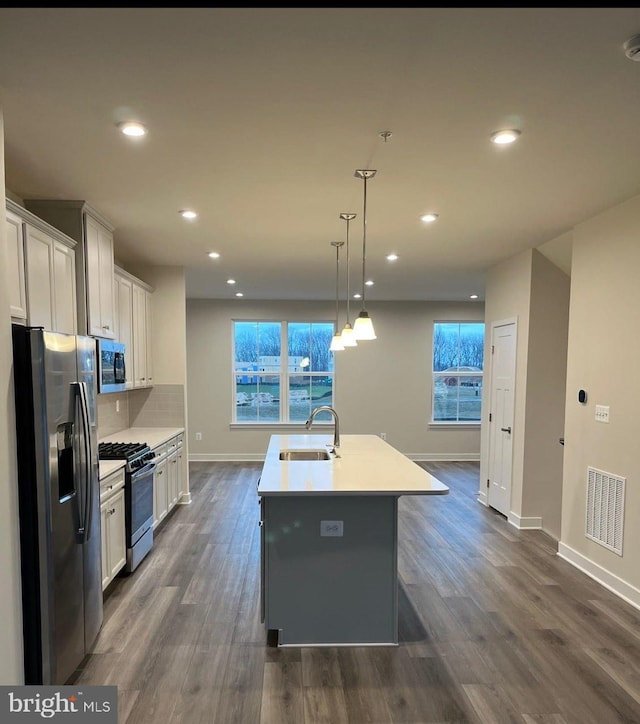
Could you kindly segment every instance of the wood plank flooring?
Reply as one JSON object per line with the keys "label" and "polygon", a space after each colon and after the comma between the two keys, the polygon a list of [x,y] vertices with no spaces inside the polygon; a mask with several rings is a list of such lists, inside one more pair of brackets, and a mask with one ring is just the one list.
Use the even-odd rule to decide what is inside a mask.
{"label": "wood plank flooring", "polygon": [[114,580],[105,603],[105,622],[94,651],[76,674],[76,683],[119,686],[119,724],[348,724],[397,722],[423,724],[434,722],[591,724],[640,723],[640,612],[556,556],[556,542],[540,531],[516,531],[502,516],[477,503],[478,463],[421,464],[451,487],[450,495],[399,499],[399,647],[269,648],[259,617],[259,509],[256,489],[261,463],[192,463],[189,468],[193,504],[178,507],[156,534],[153,550],[133,575]]}

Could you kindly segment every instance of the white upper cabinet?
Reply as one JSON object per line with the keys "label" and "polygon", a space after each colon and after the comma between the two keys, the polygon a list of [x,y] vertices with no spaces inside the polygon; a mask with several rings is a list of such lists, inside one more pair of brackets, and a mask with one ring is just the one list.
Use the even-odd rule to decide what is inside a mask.
{"label": "white upper cabinet", "polygon": [[66,200],[49,200],[33,199],[24,201],[27,208],[35,214],[66,234],[77,242],[75,263],[76,275],[77,322],[79,333],[108,338],[115,338],[114,263],[113,228],[99,213],[84,201]]}
{"label": "white upper cabinet", "polygon": [[115,267],[114,278],[114,290],[116,314],[116,338],[125,345],[125,356],[126,388],[130,390],[133,386],[133,347],[132,324],[132,282],[128,275]]}
{"label": "white upper cabinet", "polygon": [[127,373],[127,388],[136,387],[149,387],[153,385],[151,366],[151,296],[153,289],[145,283],[116,266],[114,276],[114,286],[116,297],[117,321],[117,339],[125,344],[125,361]]}
{"label": "white upper cabinet", "polygon": [[76,279],[75,260],[75,242],[60,231],[11,201],[6,199],[7,213],[7,235],[8,259],[11,271],[10,277],[11,313],[14,318],[23,319],[31,326],[41,326],[47,330],[73,334],[77,333]]}
{"label": "white upper cabinet", "polygon": [[75,250],[59,241],[54,240],[53,259],[54,299],[54,321],[56,331],[71,334],[77,333],[77,310],[76,287],[75,256]]}
{"label": "white upper cabinet", "polygon": [[86,211],[84,215],[85,234],[87,313],[87,324],[88,334],[101,337],[115,338],[114,289],[114,266],[113,233]]}
{"label": "white upper cabinet", "polygon": [[26,284],[28,295],[28,321],[31,326],[42,327],[46,330],[54,330],[55,301],[53,283],[54,285],[53,272],[54,267],[53,254],[53,239],[48,235],[26,224],[25,248],[26,252]]}
{"label": "white upper cabinet", "polygon": [[16,319],[27,320],[27,308],[25,278],[24,255],[23,226],[22,219],[15,213],[7,210],[6,217],[6,256],[8,272],[7,281],[9,288],[10,310],[11,316]]}

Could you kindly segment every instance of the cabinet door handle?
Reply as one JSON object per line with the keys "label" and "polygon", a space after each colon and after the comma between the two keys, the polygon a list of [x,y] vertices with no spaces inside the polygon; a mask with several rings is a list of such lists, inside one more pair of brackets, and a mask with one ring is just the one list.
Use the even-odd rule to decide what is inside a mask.
{"label": "cabinet door handle", "polygon": [[512,428],[510,427],[503,428],[505,427],[501,428],[501,431],[508,432],[506,433],[511,434]]}
{"label": "cabinet door handle", "polygon": [[108,330],[110,329],[110,326],[105,324],[104,326],[103,324],[103,329]]}

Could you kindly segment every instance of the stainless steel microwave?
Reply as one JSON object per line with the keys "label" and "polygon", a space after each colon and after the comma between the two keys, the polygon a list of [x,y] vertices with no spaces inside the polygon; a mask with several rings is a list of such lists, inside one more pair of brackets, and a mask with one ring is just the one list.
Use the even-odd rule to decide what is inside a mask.
{"label": "stainless steel microwave", "polygon": [[126,382],[125,347],[124,343],[100,338],[96,338],[97,350],[98,374],[98,392],[103,393],[120,392],[126,390]]}

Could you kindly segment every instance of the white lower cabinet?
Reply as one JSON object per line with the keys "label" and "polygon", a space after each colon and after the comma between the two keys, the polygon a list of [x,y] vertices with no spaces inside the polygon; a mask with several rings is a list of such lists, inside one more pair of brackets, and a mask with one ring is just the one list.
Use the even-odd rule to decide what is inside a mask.
{"label": "white lower cabinet", "polygon": [[181,434],[154,449],[156,460],[156,470],[154,476],[154,529],[175,506],[180,498],[182,490],[183,480],[182,466],[183,462],[183,435]]}
{"label": "white lower cabinet", "polygon": [[106,588],[116,575],[124,566],[126,562],[125,513],[124,469],[120,469],[100,482],[101,507],[102,561],[102,590]]}
{"label": "white lower cabinet", "polygon": [[167,482],[168,478],[167,467],[167,458],[163,453],[164,445],[154,450],[157,462],[154,477],[154,528],[166,517],[168,510],[167,504],[168,494],[168,489]]}

